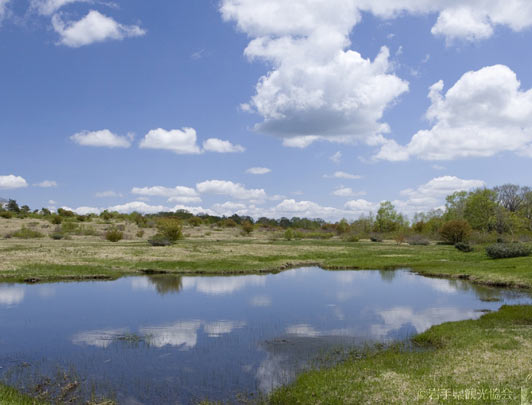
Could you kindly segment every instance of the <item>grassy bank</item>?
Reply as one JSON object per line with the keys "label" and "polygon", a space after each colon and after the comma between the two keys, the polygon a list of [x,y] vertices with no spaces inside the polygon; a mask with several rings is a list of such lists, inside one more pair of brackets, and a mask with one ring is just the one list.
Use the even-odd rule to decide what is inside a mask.
{"label": "grassy bank", "polygon": [[0,405],[45,405],[45,403],[32,398],[28,396],[24,395],[20,393],[14,389],[0,384]]}
{"label": "grassy bank", "polygon": [[521,404],[522,390],[528,401],[524,404],[532,403],[532,306],[503,306],[499,312],[488,314],[477,320],[446,323],[432,328],[414,338],[414,343],[420,350],[405,350],[398,347],[379,352],[361,360],[351,360],[329,369],[309,372],[299,376],[295,383],[272,394],[270,401],[274,404],[369,404],[379,403],[418,404],[432,403],[455,404],[473,403],[498,404]]}
{"label": "grassy bank", "polygon": [[398,245],[394,242],[374,243],[368,241],[347,242],[340,239],[320,240],[296,240],[288,241],[261,234],[245,237],[225,231],[217,234],[218,238],[206,237],[200,233],[168,247],[152,247],[146,241],[130,240],[113,243],[94,237],[81,237],[58,241],[47,238],[22,240],[22,239],[0,239],[0,281],[12,282],[28,280],[35,281],[73,280],[97,278],[112,279],[127,275],[140,274],[144,271],[160,271],[183,274],[244,274],[277,271],[296,266],[317,265],[330,269],[371,269],[410,268],[422,274],[454,278],[467,278],[474,282],[514,287],[531,288],[532,282],[531,259],[526,257],[500,260],[488,259],[482,246],[477,246],[474,252],[463,253],[451,246],[434,245],[422,246]]}

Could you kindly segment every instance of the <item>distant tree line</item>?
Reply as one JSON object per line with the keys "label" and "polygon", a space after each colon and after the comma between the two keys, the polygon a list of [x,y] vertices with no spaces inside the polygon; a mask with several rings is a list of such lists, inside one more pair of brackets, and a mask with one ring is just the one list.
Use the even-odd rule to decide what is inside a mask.
{"label": "distant tree line", "polygon": [[422,235],[428,238],[441,238],[444,231],[458,232],[467,238],[472,235],[480,240],[484,238],[496,238],[500,236],[525,237],[532,235],[532,188],[507,184],[492,188],[482,188],[467,192],[465,191],[456,192],[446,197],[445,208],[415,214],[411,220],[397,211],[393,204],[389,201],[382,202],[376,213],[370,213],[351,221],[345,219],[335,222],[328,222],[319,218],[282,217],[278,219],[263,217],[256,219],[235,214],[230,216],[218,216],[206,214],[195,215],[185,210],[152,214],[143,214],[136,212],[125,214],[106,210],[98,214],[79,215],[71,211],[59,208],[55,213],[48,209],[32,210],[26,205],[19,206],[17,201],[11,199],[0,205],[0,218],[24,218],[29,217],[46,219],[55,224],[60,224],[64,221],[88,222],[96,218],[109,222],[119,220],[133,222],[139,227],[156,227],[162,218],[172,218],[190,226],[204,225],[229,228],[240,227],[248,234],[258,228],[288,230],[298,230],[298,233],[289,233],[290,237],[310,235],[351,235],[352,241],[359,237],[370,236],[375,234],[393,236],[399,240],[409,235]]}

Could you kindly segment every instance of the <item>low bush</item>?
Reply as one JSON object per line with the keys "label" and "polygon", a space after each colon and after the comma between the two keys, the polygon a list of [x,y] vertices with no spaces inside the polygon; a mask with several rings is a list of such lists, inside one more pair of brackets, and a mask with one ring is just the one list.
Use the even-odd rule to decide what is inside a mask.
{"label": "low bush", "polygon": [[307,232],[295,231],[294,234],[294,238],[297,239],[329,239],[335,236],[334,235],[334,234],[330,232]]}
{"label": "low bush", "polygon": [[149,244],[156,247],[169,246],[173,243],[168,239],[168,238],[161,234],[157,234],[148,240]]}
{"label": "low bush", "polygon": [[472,246],[468,243],[463,242],[459,242],[454,245],[456,249],[460,250],[458,251],[467,252],[465,253],[471,252],[474,250]]}
{"label": "low bush", "polygon": [[222,226],[224,227],[228,227],[233,228],[237,226],[237,224],[233,219],[229,218],[226,219],[222,221]]}
{"label": "low bush", "polygon": [[12,218],[14,214],[12,212],[8,211],[0,211],[0,217],[7,219],[8,219]]}
{"label": "low bush", "polygon": [[56,214],[55,214],[50,217],[51,224],[57,225],[61,224],[63,220],[62,217]]}
{"label": "low bush", "polygon": [[468,222],[464,220],[452,220],[445,223],[440,230],[440,235],[444,241],[450,244],[455,244],[461,242],[466,242],[468,241],[472,231],[472,229]]}
{"label": "low bush", "polygon": [[253,224],[249,221],[245,221],[242,225],[242,229],[245,234],[248,235],[252,233],[254,229],[254,228]]}
{"label": "low bush", "polygon": [[399,245],[405,242],[406,240],[406,235],[404,233],[400,232],[396,234],[395,233],[394,238],[395,242]]}
{"label": "low bush", "polygon": [[293,230],[289,228],[284,233],[284,238],[287,240],[291,240],[295,237],[294,232]]}
{"label": "low bush", "polygon": [[196,227],[200,226],[203,222],[201,218],[196,216],[194,216],[190,218],[189,217],[188,222],[191,226]]}
{"label": "low bush", "polygon": [[182,228],[181,224],[179,219],[175,218],[160,218],[157,224],[158,234],[165,238],[173,243],[181,239],[183,239]]}
{"label": "low bush", "polygon": [[72,233],[76,233],[79,231],[80,227],[76,222],[70,221],[66,221],[62,223],[61,229],[63,233],[68,234]]}
{"label": "low bush", "polygon": [[483,232],[479,231],[473,231],[468,241],[474,244],[492,244],[497,242],[498,237],[496,233]]}
{"label": "low bush", "polygon": [[414,245],[426,246],[430,244],[430,241],[422,235],[416,234],[407,238],[407,242],[409,245],[416,246]]}
{"label": "low bush", "polygon": [[349,232],[350,227],[348,222],[344,219],[335,225],[335,228],[338,235],[341,235],[346,233]]}
{"label": "low bush", "polygon": [[11,236],[16,238],[25,239],[41,238],[45,236],[41,232],[24,227],[21,228],[21,229],[13,233]]}
{"label": "low bush", "polygon": [[497,243],[486,248],[486,252],[489,257],[493,259],[511,258],[518,257],[524,257],[529,256],[532,252],[532,248],[524,244],[520,243]]}
{"label": "low bush", "polygon": [[91,236],[97,236],[101,234],[93,227],[91,226],[82,226],[84,225],[80,226],[78,231],[77,233],[78,235]]}
{"label": "low bush", "polygon": [[347,242],[351,242],[354,243],[359,241],[359,237],[356,235],[354,234],[350,234],[352,235],[348,235],[344,240]]}
{"label": "low bush", "polygon": [[137,231],[136,235],[138,238],[142,238],[144,235],[145,231],[142,229],[141,229]]}
{"label": "low bush", "polygon": [[117,242],[123,239],[123,232],[116,228],[112,228],[108,230],[107,230],[105,234],[105,239],[111,242]]}
{"label": "low bush", "polygon": [[62,233],[60,232],[52,232],[54,233],[50,234],[50,238],[51,238],[55,240],[60,240],[64,238],[66,236]]}

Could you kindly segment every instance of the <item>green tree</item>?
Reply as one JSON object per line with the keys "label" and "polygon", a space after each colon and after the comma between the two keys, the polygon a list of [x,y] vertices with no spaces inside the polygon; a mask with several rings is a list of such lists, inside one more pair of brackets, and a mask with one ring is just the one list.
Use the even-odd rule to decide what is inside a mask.
{"label": "green tree", "polygon": [[348,232],[350,228],[349,224],[346,219],[342,219],[341,221],[336,224],[336,232],[340,235],[344,234]]}
{"label": "green tree", "polygon": [[7,202],[6,208],[8,211],[18,213],[20,212],[20,208],[16,200],[10,199],[9,198],[8,204]]}
{"label": "green tree", "polygon": [[396,231],[402,227],[406,222],[403,216],[396,211],[394,205],[389,201],[381,202],[380,207],[377,213],[375,221],[375,232],[392,232]]}
{"label": "green tree", "polygon": [[487,232],[492,230],[495,228],[497,204],[496,202],[497,198],[497,194],[495,191],[488,189],[480,189],[470,192],[466,200],[464,211],[464,219],[467,220],[473,229]]}
{"label": "green tree", "polygon": [[519,211],[519,215],[523,220],[525,224],[526,229],[532,232],[532,189],[526,188],[522,194],[522,198],[521,205]]}
{"label": "green tree", "polygon": [[450,220],[463,219],[468,193],[465,191],[460,191],[452,194],[446,197],[446,205],[445,220],[449,221]]}

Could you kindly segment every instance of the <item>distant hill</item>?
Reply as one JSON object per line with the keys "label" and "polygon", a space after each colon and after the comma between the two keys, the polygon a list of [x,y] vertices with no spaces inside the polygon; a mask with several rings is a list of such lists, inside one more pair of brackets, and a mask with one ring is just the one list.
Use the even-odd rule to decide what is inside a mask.
{"label": "distant hill", "polygon": [[0,204],[4,204],[8,202],[8,200],[4,198],[1,198],[0,196]]}

